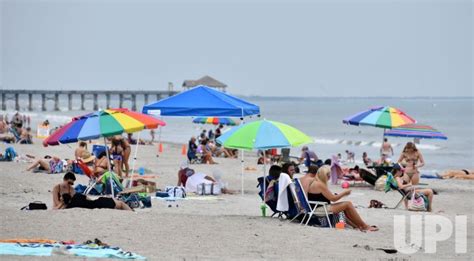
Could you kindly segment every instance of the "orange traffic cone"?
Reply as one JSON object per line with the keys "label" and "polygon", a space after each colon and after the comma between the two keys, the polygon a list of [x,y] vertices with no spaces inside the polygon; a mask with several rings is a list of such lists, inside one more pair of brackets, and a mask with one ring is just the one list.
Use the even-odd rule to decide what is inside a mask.
{"label": "orange traffic cone", "polygon": [[186,149],[186,145],[183,145],[182,148],[181,154],[184,155],[186,155],[187,154]]}
{"label": "orange traffic cone", "polygon": [[159,153],[161,153],[163,152],[163,145],[161,142],[159,145],[159,151],[158,149]]}

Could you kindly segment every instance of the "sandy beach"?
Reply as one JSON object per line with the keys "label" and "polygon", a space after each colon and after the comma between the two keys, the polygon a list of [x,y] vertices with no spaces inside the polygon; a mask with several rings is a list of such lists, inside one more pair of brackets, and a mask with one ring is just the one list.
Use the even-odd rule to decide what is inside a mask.
{"label": "sandy beach", "polygon": [[[377,199],[390,206],[395,204],[401,196],[396,192],[383,193],[368,186],[352,187],[352,194],[346,199],[352,201],[365,221],[381,228],[378,232],[364,233],[354,230],[341,230],[302,226],[273,218],[261,218],[260,201],[257,195],[256,178],[262,175],[261,167],[255,164],[254,152],[248,152],[244,166],[255,167],[257,171],[246,171],[245,176],[245,195],[230,195],[194,197],[179,202],[179,207],[168,207],[165,201],[154,199],[152,209],[138,209],[134,212],[101,209],[95,210],[79,209],[35,211],[20,211],[20,208],[35,200],[44,201],[50,209],[52,202],[51,191],[53,186],[62,181],[62,174],[46,174],[26,172],[27,163],[0,162],[1,224],[1,238],[44,238],[58,240],[73,240],[80,243],[87,240],[97,238],[107,243],[144,256],[151,260],[253,260],[257,259],[276,260],[353,259],[388,259],[392,260],[427,259],[449,259],[472,260],[473,256],[473,205],[471,201],[474,190],[472,181],[450,180],[421,180],[440,193],[434,197],[434,214],[441,215],[453,221],[456,215],[468,215],[467,254],[456,254],[454,248],[455,243],[454,236],[437,244],[437,254],[425,254],[423,249],[412,255],[385,253],[375,248],[393,248],[394,215],[432,215],[406,211],[403,207],[393,210],[367,208],[371,199]],[[165,144],[164,151],[158,159],[156,155],[156,146],[143,146],[139,148],[137,167],[144,166],[158,176],[158,188],[164,189],[165,185],[176,185],[178,167],[186,159],[181,154],[181,145]],[[240,190],[240,160],[217,158],[218,165],[191,165],[194,170],[209,174],[218,169],[231,189]],[[41,157],[46,154],[72,158],[73,148],[66,145],[44,148],[38,141],[33,145],[14,145],[20,155],[29,154]],[[2,260],[29,260],[42,258],[7,256]],[[88,178],[79,175],[76,184],[87,184]],[[337,192],[343,190],[338,186],[331,186],[331,190]],[[53,259],[63,260],[68,257],[54,257]]]}

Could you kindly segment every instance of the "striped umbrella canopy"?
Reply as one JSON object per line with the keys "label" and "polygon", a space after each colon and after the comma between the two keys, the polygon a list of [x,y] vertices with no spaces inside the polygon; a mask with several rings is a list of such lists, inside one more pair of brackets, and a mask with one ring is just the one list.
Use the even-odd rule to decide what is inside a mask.
{"label": "striped umbrella canopy", "polygon": [[154,129],[160,126],[165,126],[166,123],[151,116],[131,111],[124,108],[117,109],[111,109],[101,110],[81,116],[73,118],[71,122],[60,128],[42,142],[44,146],[53,145],[58,145],[62,143],[73,143],[82,140],[86,140],[97,139],[101,137],[108,137],[122,134],[123,132],[130,133],[136,132],[145,129]]}
{"label": "striped umbrella canopy", "polygon": [[409,116],[399,109],[394,107],[384,106],[377,107],[373,107],[368,110],[360,112],[354,115],[343,120],[343,123],[353,125],[362,125],[373,126],[386,129],[390,129],[396,127],[406,124],[416,123],[416,120]]}
{"label": "striped umbrella canopy", "polygon": [[217,140],[217,142],[227,148],[243,149],[247,150],[296,147],[313,142],[312,139],[302,132],[290,126],[279,122],[264,120],[259,120],[234,127],[220,136]]}
{"label": "striped umbrella canopy", "polygon": [[239,124],[234,120],[230,118],[222,117],[198,117],[193,120],[193,123],[204,124],[208,124],[219,125],[221,124],[223,125],[234,126]]}
{"label": "striped umbrella canopy", "polygon": [[427,125],[411,124],[405,124],[387,131],[383,134],[386,136],[403,137],[413,138],[434,139],[438,139],[447,140],[447,136],[432,127]]}

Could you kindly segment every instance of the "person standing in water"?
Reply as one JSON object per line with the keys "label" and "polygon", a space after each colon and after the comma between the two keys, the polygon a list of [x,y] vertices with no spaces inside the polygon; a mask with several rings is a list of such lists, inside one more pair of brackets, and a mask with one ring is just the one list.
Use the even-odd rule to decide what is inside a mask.
{"label": "person standing in water", "polygon": [[383,142],[381,147],[380,150],[380,156],[382,157],[389,158],[394,155],[393,149],[391,144],[389,143],[387,138],[384,138],[384,142]]}

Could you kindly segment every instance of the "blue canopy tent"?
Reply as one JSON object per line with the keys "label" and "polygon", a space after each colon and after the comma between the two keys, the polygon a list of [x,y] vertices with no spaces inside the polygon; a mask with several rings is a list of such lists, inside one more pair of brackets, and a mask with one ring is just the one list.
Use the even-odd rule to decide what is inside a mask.
{"label": "blue canopy tent", "polygon": [[[257,115],[260,116],[260,110],[259,106],[225,93],[213,89],[207,86],[200,85],[191,89],[151,104],[145,105],[142,110],[143,113],[158,116],[176,116],[199,117],[237,117],[241,118],[243,124],[243,118],[247,116]],[[243,166],[243,150],[241,150],[241,154],[242,160],[241,169],[242,196],[244,192],[243,179],[244,164]],[[159,138],[161,140],[161,132]]]}
{"label": "blue canopy tent", "polygon": [[178,94],[144,106],[142,112],[146,114],[161,116],[177,116],[200,117],[237,117],[242,118],[248,116],[261,114],[258,106],[228,94],[218,91],[206,86],[200,85],[189,90]]}

